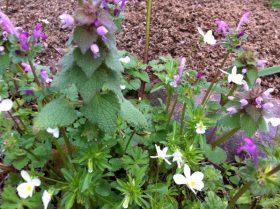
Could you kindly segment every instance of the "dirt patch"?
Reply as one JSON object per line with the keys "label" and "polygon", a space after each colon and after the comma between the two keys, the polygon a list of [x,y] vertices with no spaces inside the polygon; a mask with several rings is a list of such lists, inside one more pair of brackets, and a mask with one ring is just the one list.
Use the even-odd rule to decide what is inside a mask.
{"label": "dirt patch", "polygon": [[[207,77],[210,80],[220,64],[224,51],[219,47],[213,48],[200,44],[198,40],[199,38],[196,27],[201,26],[204,30],[215,29],[215,19],[226,20],[232,28],[237,24],[244,11],[252,11],[252,15],[249,22],[243,29],[250,35],[246,48],[256,50],[259,54],[259,58],[268,60],[268,66],[280,65],[280,24],[280,10],[271,9],[270,0],[170,0],[166,1],[158,0],[153,0],[153,8],[150,53],[150,59],[157,58],[162,55],[170,54],[173,56],[184,56],[188,57],[187,66],[204,73]],[[47,19],[50,23],[45,31],[49,37],[47,41],[48,45],[47,49],[38,59],[41,63],[49,65],[54,68],[60,56],[59,48],[63,48],[68,37],[69,31],[61,29],[58,16],[65,12],[71,13],[75,7],[76,1],[68,1],[52,0],[48,1],[40,0],[35,1],[31,0],[15,0],[10,2],[8,14],[17,24],[25,29],[32,30],[35,24],[41,19]],[[126,20],[124,21],[123,30],[118,36],[118,46],[142,58],[144,48],[145,38],[145,18],[146,0],[129,0],[125,8]],[[267,77],[262,84],[269,87],[275,87],[277,95],[280,96],[280,74]]]}

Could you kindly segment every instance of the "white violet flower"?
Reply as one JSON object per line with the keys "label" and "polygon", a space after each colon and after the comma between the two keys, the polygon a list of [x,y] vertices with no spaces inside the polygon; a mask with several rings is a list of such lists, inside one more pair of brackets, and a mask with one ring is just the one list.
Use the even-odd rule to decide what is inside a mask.
{"label": "white violet flower", "polygon": [[50,204],[52,194],[50,193],[46,190],[45,189],[42,196],[43,206],[44,204],[44,209],[47,209],[49,202]]}
{"label": "white violet flower", "polygon": [[168,150],[168,147],[166,147],[161,150],[160,147],[160,146],[155,145],[157,153],[157,156],[151,156],[151,158],[158,158],[165,161],[167,164],[171,165],[170,161],[169,161],[165,158],[170,157],[172,156],[170,155],[168,155],[166,154]]}
{"label": "white violet flower", "polygon": [[47,128],[47,130],[46,131],[51,134],[54,136],[52,137],[59,138],[59,129],[57,128]]}
{"label": "white violet flower", "polygon": [[196,124],[196,133],[199,134],[204,134],[206,130],[206,125],[205,127],[202,121],[200,121],[200,122]]}
{"label": "white violet flower", "polygon": [[203,38],[204,43],[206,43],[210,45],[215,45],[216,43],[216,41],[213,35],[211,30],[207,31],[206,33],[206,35],[200,27],[197,27],[198,31]]}
{"label": "white violet flower", "polygon": [[119,61],[124,64],[128,64],[130,61],[130,60],[129,56],[125,56],[127,57],[121,58],[120,57]]}
{"label": "white violet flower", "polygon": [[177,150],[172,156],[173,156],[173,162],[177,162],[178,168],[181,168],[181,164],[183,163],[183,159],[182,158],[183,156],[181,152]]}
{"label": "white violet flower", "polygon": [[19,186],[18,184],[17,191],[20,198],[26,199],[28,197],[32,197],[33,193],[34,190],[36,186],[40,186],[41,182],[39,178],[35,177],[36,178],[31,178],[28,173],[24,170],[22,170],[21,173],[22,178],[27,182],[23,183],[22,182]]}
{"label": "white violet flower", "polygon": [[176,184],[181,185],[187,185],[196,195],[196,191],[194,190],[200,191],[203,189],[204,185],[203,181],[202,181],[204,177],[203,173],[199,172],[195,172],[191,175],[190,167],[186,164],[184,166],[184,175],[180,174],[175,174],[173,177],[174,180]]}
{"label": "white violet flower", "polygon": [[5,99],[1,101],[0,104],[0,112],[4,111],[7,112],[5,111],[10,111],[12,108],[13,104],[12,100],[8,99]]}
{"label": "white violet flower", "polygon": [[266,119],[267,123],[272,123],[270,124],[274,127],[276,127],[280,125],[280,118],[268,118],[270,119]]}

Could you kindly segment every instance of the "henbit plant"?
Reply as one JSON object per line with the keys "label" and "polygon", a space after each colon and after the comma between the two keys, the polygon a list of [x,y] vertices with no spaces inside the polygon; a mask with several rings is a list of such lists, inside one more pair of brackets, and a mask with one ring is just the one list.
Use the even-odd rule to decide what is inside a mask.
{"label": "henbit plant", "polygon": [[[212,31],[205,33],[199,28],[203,43],[212,45],[216,44],[226,47],[227,54],[212,84],[208,85],[202,74],[187,68],[187,59],[183,58],[179,60],[168,56],[144,64],[128,53],[117,51],[115,35],[122,18],[122,10],[126,0],[110,2],[101,1],[80,1],[78,7],[73,15],[61,14],[62,28],[73,27],[65,54],[59,62],[61,69],[55,76],[48,67],[37,65],[34,59],[43,48],[42,42],[47,38],[40,23],[36,26],[32,34],[17,30],[9,19],[4,13],[0,12],[1,37],[0,70],[1,74],[0,127],[1,151],[3,159],[0,168],[6,175],[0,202],[3,209],[44,208],[85,208],[90,209],[105,208],[234,208],[236,204],[245,207],[255,206],[276,207],[279,202],[280,163],[278,138],[278,128],[275,135],[276,147],[259,145],[251,138],[257,130],[267,130],[269,124],[276,127],[280,125],[280,119],[275,117],[272,111],[275,105],[271,95],[272,89],[265,90],[260,86],[259,69],[264,67],[265,61],[257,59],[255,53],[243,51],[241,45],[246,39],[244,32],[240,32],[241,27],[248,19],[251,13],[245,13],[236,29],[232,29],[223,21],[217,21],[217,32],[222,32],[225,38],[219,41],[214,38]],[[160,81],[152,87],[151,93],[163,88],[167,91],[166,102],[154,107],[149,100],[139,100],[134,94],[140,87],[139,79],[149,82],[149,75],[141,70],[151,66]],[[235,160],[231,162],[227,161],[227,154],[219,145],[240,129],[244,130],[247,136],[241,146],[237,148]],[[237,59],[229,67],[225,67],[225,61],[230,53],[238,53]],[[211,101],[210,96],[215,91],[221,94],[220,101]],[[202,103],[197,98],[203,88],[208,87]],[[182,104],[182,110],[179,117],[175,115],[176,104]],[[210,127],[214,127],[209,140],[206,140],[206,132]],[[230,90],[223,86],[231,82]],[[267,156],[261,157],[260,148]],[[225,75],[223,79],[218,78]]]}

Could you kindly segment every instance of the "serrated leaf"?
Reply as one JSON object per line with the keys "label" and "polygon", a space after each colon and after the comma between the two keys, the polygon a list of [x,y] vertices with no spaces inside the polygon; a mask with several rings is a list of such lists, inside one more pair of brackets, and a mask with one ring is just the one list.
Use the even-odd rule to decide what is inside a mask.
{"label": "serrated leaf", "polygon": [[60,73],[56,75],[52,83],[52,85],[51,87],[57,90],[62,90],[70,87],[74,84],[78,87],[79,84],[84,84],[87,80],[87,78],[83,71],[77,66],[73,66],[72,68],[68,70],[64,70],[60,72]]}
{"label": "serrated leaf", "polygon": [[117,50],[116,49],[114,50],[110,50],[108,54],[106,54],[105,63],[107,66],[109,68],[114,71],[119,72],[123,72],[124,70],[122,65],[119,60],[120,58],[120,57]]}
{"label": "serrated leaf", "polygon": [[[280,73],[280,66],[274,66],[272,67],[271,67],[259,70],[259,76],[265,76],[272,75],[278,73]],[[280,5],[280,0],[279,2],[279,7]]]}
{"label": "serrated leaf", "polygon": [[109,92],[105,94],[99,94],[101,93],[96,94],[92,100],[87,104],[81,110],[88,119],[93,123],[97,124],[100,129],[105,132],[109,134],[115,133],[114,132],[116,128],[117,124],[117,122],[116,124],[118,114],[120,111],[120,106],[119,101],[115,93],[111,92]]}
{"label": "serrated leaf", "polygon": [[247,107],[246,108],[245,110],[248,115],[256,122],[258,121],[261,116],[261,114],[259,110],[256,106],[251,105]]}
{"label": "serrated leaf", "polygon": [[84,54],[82,54],[79,48],[77,48],[74,50],[74,54],[75,60],[77,64],[86,75],[89,79],[93,74],[101,65],[103,61],[104,56],[105,56],[103,51],[100,48],[100,57],[95,59],[93,53],[89,50]]}
{"label": "serrated leaf", "polygon": [[126,100],[124,100],[121,105],[121,115],[125,121],[126,121],[131,125],[138,128],[142,128],[147,127],[147,121],[144,115],[135,107],[134,106],[130,101]]}
{"label": "serrated leaf", "polygon": [[66,88],[62,90],[62,94],[63,92],[66,97],[67,98],[71,101],[77,101],[78,99],[78,90],[75,84],[73,84],[68,88]]}
{"label": "serrated leaf", "polygon": [[205,156],[211,161],[217,164],[219,164],[225,162],[227,158],[227,154],[226,153],[222,148],[218,147],[216,147],[213,151],[212,147],[207,144],[205,144],[204,148]]}
{"label": "serrated leaf", "polygon": [[73,51],[75,49],[72,49],[67,53],[59,60],[59,64],[61,68],[61,69],[66,70],[70,69],[74,64],[74,60]]}
{"label": "serrated leaf", "polygon": [[71,124],[77,117],[77,115],[75,109],[71,107],[67,101],[63,98],[59,98],[52,101],[46,105],[35,119],[34,123],[35,127],[37,127],[41,129],[45,129],[49,127],[53,128],[56,127],[66,126]]}
{"label": "serrated leaf", "polygon": [[210,191],[207,193],[207,197],[205,198],[205,202],[202,203],[200,209],[226,209],[227,207],[227,203],[224,201],[212,191]]}
{"label": "serrated leaf", "polygon": [[240,126],[240,113],[238,113],[231,115],[227,115],[218,122],[221,126],[228,128],[239,128]]}
{"label": "serrated leaf", "polygon": [[81,50],[82,54],[85,54],[92,44],[97,41],[98,36],[95,31],[96,30],[90,29],[88,29],[82,26],[79,26],[75,28],[73,35],[73,39],[77,44]]}
{"label": "serrated leaf", "polygon": [[255,132],[257,131],[258,127],[258,122],[255,122],[250,116],[246,114],[242,114],[240,118],[240,126],[245,132],[248,137],[252,137]]}
{"label": "serrated leaf", "polygon": [[7,53],[1,55],[0,53],[0,75],[2,75],[9,66],[10,61],[9,56],[9,54]]}

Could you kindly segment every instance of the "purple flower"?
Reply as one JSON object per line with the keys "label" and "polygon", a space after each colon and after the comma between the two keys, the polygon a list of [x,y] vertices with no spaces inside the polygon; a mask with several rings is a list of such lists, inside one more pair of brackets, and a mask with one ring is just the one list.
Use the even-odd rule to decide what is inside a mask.
{"label": "purple flower", "polygon": [[95,23],[96,28],[97,27],[101,26],[101,24],[99,20],[96,20]]}
{"label": "purple flower", "polygon": [[120,10],[116,8],[115,8],[113,12],[114,16],[119,16],[120,12]]}
{"label": "purple flower", "polygon": [[247,152],[252,156],[256,166],[257,164],[258,166],[258,160],[257,147],[254,143],[253,139],[249,138],[245,138],[244,141],[245,144],[244,145],[239,147],[237,150],[237,154],[239,154],[243,151],[246,151]]}
{"label": "purple flower", "polygon": [[269,111],[275,106],[271,103],[269,102],[264,104],[263,104],[262,108],[267,111]]}
{"label": "purple flower", "polygon": [[261,79],[259,78],[256,79],[256,84],[260,85],[261,83]]}
{"label": "purple flower", "polygon": [[241,48],[241,45],[238,45],[234,48],[239,49]]}
{"label": "purple flower", "polygon": [[21,44],[22,49],[26,50],[27,52],[29,49],[28,44],[28,40],[29,34],[27,32],[23,32],[19,34],[19,40]]}
{"label": "purple flower", "polygon": [[90,48],[93,54],[94,54],[94,58],[96,59],[96,58],[100,57],[99,48],[97,44],[92,44]]}
{"label": "purple flower", "polygon": [[40,76],[42,81],[44,82],[48,79],[48,75],[47,71],[42,69],[41,71],[40,69]]}
{"label": "purple flower", "polygon": [[256,98],[255,101],[257,105],[256,106],[257,108],[261,108],[263,106],[261,104],[263,100],[263,98],[259,96],[259,97]]}
{"label": "purple flower", "polygon": [[60,15],[59,17],[61,21],[62,25],[62,28],[65,29],[65,28],[73,26],[75,21],[74,22],[74,18],[70,15],[65,13],[65,14]]}
{"label": "purple flower", "polygon": [[170,85],[175,88],[178,86],[177,82],[173,80],[174,81],[170,82]]}
{"label": "purple flower", "polygon": [[244,33],[243,31],[238,34],[238,39],[245,35],[245,31]]}
{"label": "purple flower", "polygon": [[5,30],[7,33],[12,34],[17,36],[17,31],[13,24],[7,15],[0,11],[0,24],[4,31]]}
{"label": "purple flower", "polygon": [[249,87],[246,81],[244,80],[242,81],[243,87],[243,88],[245,91],[249,91]]}
{"label": "purple flower", "polygon": [[181,60],[179,70],[179,76],[182,76],[183,74],[184,69],[186,61],[186,58],[183,57]]}
{"label": "purple flower", "polygon": [[175,74],[173,78],[175,82],[179,82],[180,80],[180,75],[176,74],[176,76]]}
{"label": "purple flower", "polygon": [[197,76],[198,79],[200,79],[204,76],[203,75],[202,73],[198,73]]}
{"label": "purple flower", "polygon": [[242,72],[243,75],[247,73],[247,69],[245,67],[244,69],[243,67]]}
{"label": "purple flower", "polygon": [[33,36],[34,40],[36,40],[40,38],[42,38],[44,40],[48,39],[47,38],[46,34],[43,32],[42,31],[42,24],[38,23],[35,27],[34,31],[33,32]]}
{"label": "purple flower", "polygon": [[241,98],[240,103],[241,108],[245,107],[248,103],[248,102],[246,99],[242,99]]}
{"label": "purple flower", "polygon": [[224,35],[226,35],[227,31],[228,33],[229,28],[228,24],[225,22],[221,20],[216,20],[215,23],[217,26],[217,27],[216,31],[219,32],[223,32]]}
{"label": "purple flower", "polygon": [[126,2],[126,0],[122,0],[120,6],[121,11],[123,9]]}
{"label": "purple flower", "polygon": [[257,60],[256,65],[257,68],[262,68],[260,69],[264,68],[267,62],[266,60]]}
{"label": "purple flower", "polygon": [[25,92],[25,94],[30,95],[34,94],[34,91],[31,89],[26,89]]}
{"label": "purple flower", "polygon": [[270,96],[271,94],[274,90],[273,88],[268,88],[267,90],[263,92],[263,95],[266,96]]}
{"label": "purple flower", "polygon": [[109,7],[106,0],[102,0],[102,4],[107,11],[109,10]]}
{"label": "purple flower", "polygon": [[228,109],[227,107],[227,111],[230,113],[228,114],[234,114],[238,112],[238,110],[234,107],[230,107]]}
{"label": "purple flower", "polygon": [[236,30],[239,31],[239,30],[243,24],[246,24],[244,23],[248,22],[248,18],[250,17],[251,13],[252,12],[247,12],[244,14],[243,15],[241,18]]}
{"label": "purple flower", "polygon": [[100,25],[97,29],[98,36],[99,34],[102,38],[104,42],[105,41],[107,40],[106,35],[108,32],[109,31],[105,28],[107,27],[105,27],[101,25],[101,27]]}
{"label": "purple flower", "polygon": [[25,73],[31,72],[31,66],[29,64],[22,62],[21,65],[24,69]]}

